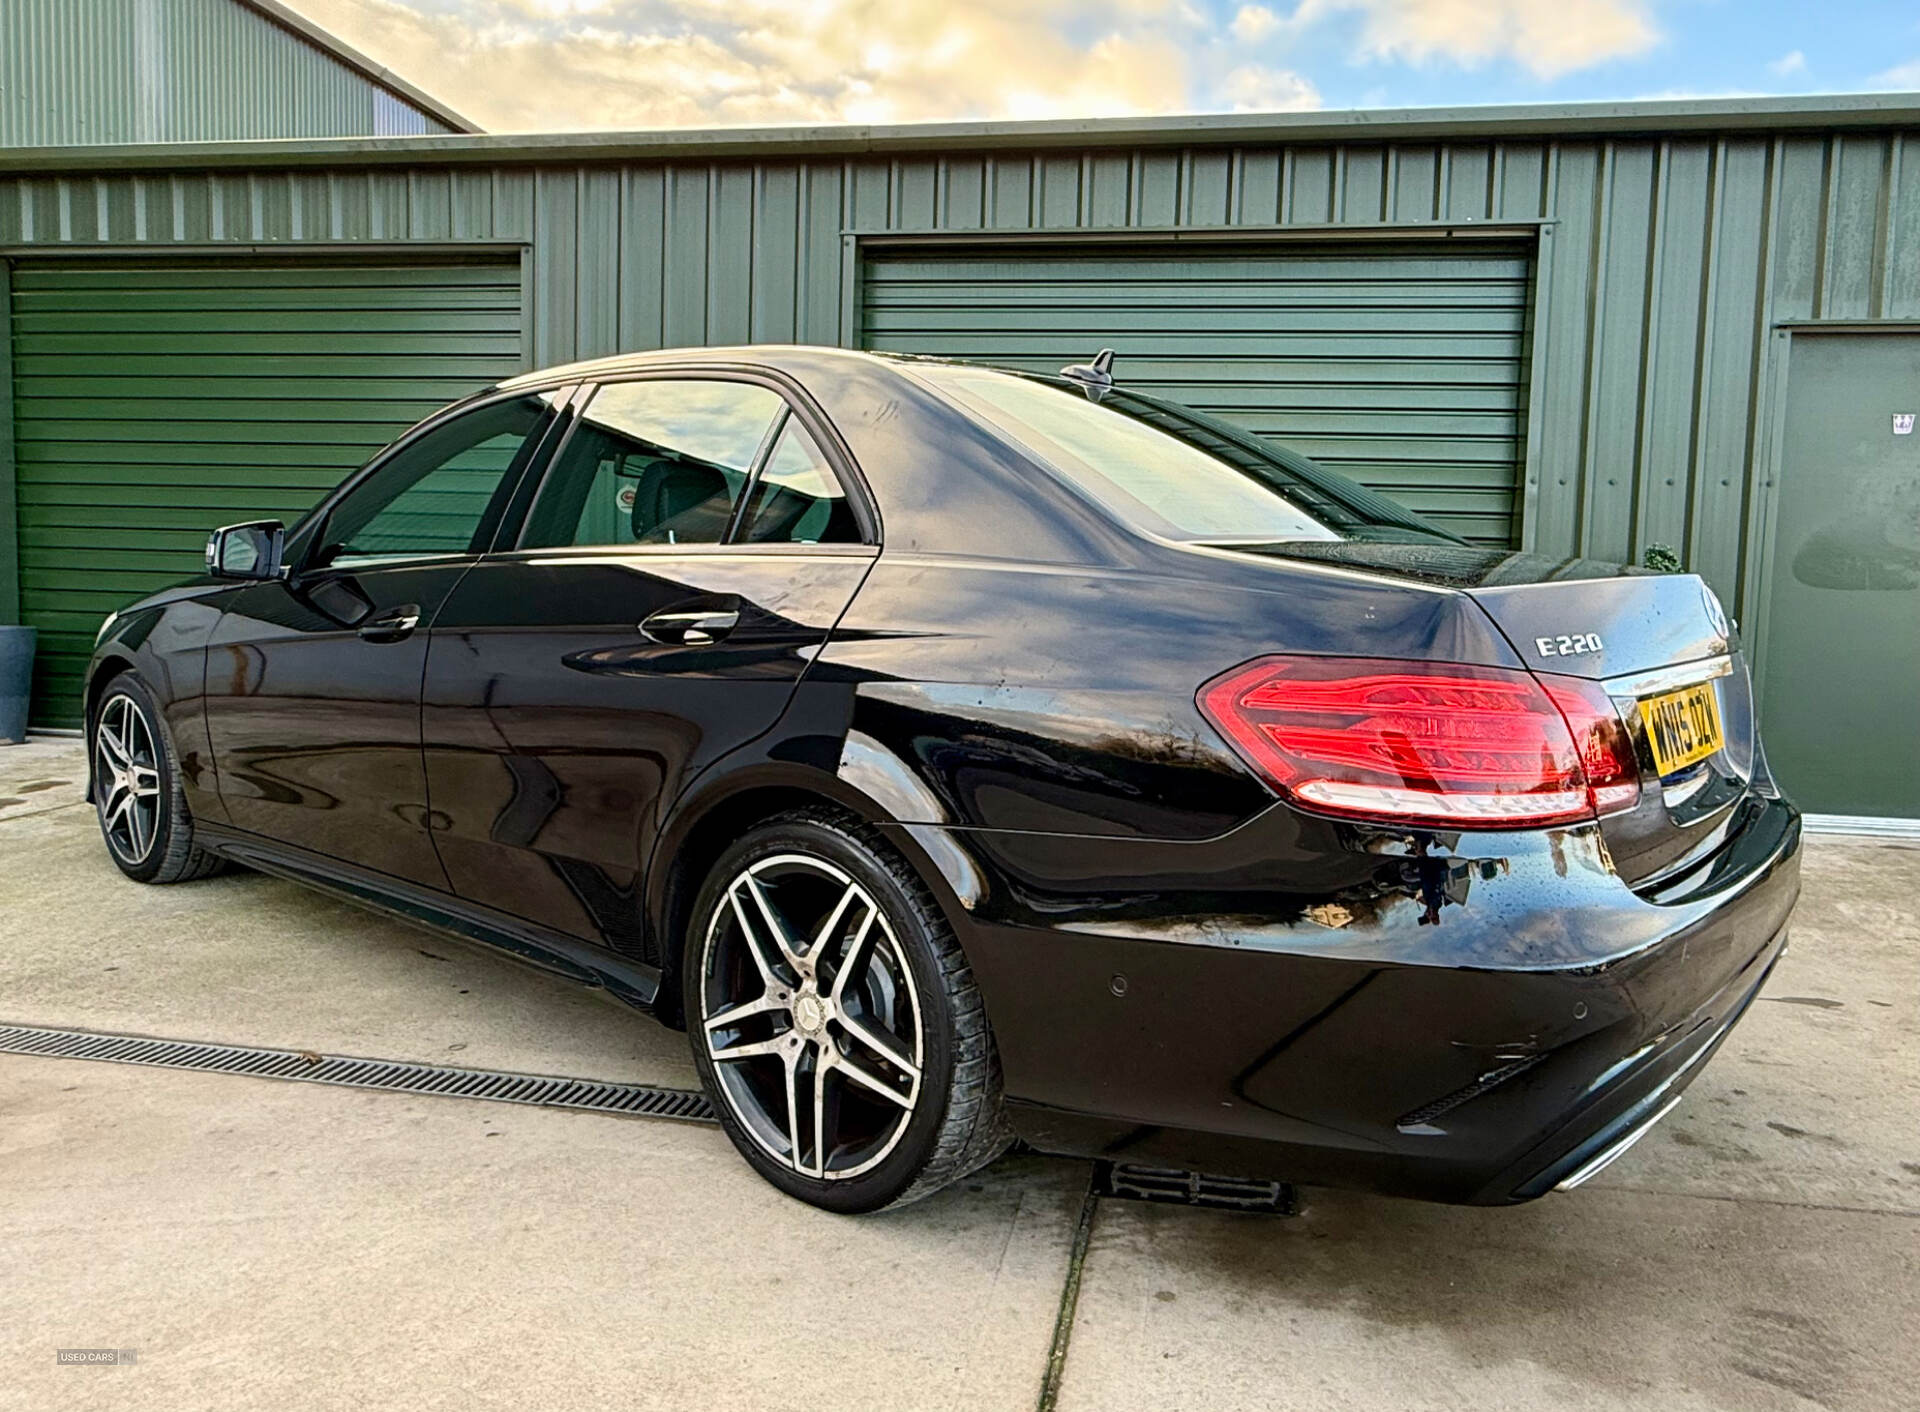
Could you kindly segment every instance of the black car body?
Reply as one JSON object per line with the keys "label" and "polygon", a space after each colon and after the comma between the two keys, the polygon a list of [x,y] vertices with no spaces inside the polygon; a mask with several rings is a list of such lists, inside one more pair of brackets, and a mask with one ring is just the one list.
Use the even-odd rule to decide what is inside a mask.
{"label": "black car body", "polygon": [[[756,348],[647,354],[529,375],[425,422],[286,534],[282,576],[205,579],[152,596],[108,621],[91,666],[90,725],[114,674],[133,668],[159,701],[199,845],[514,950],[683,1022],[679,955],[705,871],[754,822],[798,807],[843,810],[887,842],[951,927],[984,1001],[1013,1129],[1041,1149],[1477,1203],[1513,1203],[1584,1177],[1662,1113],[1749,1004],[1781,951],[1798,885],[1799,818],[1768,777],[1738,641],[1700,579],[1465,547],[1356,487],[1229,428],[1090,379],[1021,379],[1019,394],[1098,404],[1245,471],[1325,528],[1300,539],[1171,530],[1070,473],[994,406],[996,373],[823,349]],[[757,543],[737,542],[529,547],[536,495],[559,447],[586,433],[595,386],[673,379],[758,386],[809,431],[844,491],[833,535]],[[1262,738],[1348,748],[1312,721],[1360,719],[1338,696],[1358,673],[1405,706],[1368,761],[1431,726],[1469,775],[1492,746],[1440,710],[1455,702],[1504,730],[1505,693],[1548,693],[1582,735],[1570,798],[1536,818],[1421,813],[1447,782],[1294,789],[1260,758]],[[314,562],[330,519],[394,457],[475,415],[497,415],[523,435],[469,539],[432,552]],[[1715,698],[1722,734],[1711,754],[1661,778],[1643,702],[1697,687]],[[675,493],[742,473],[680,466],[633,486],[666,508]],[[1313,728],[1258,717],[1269,698]],[[1515,808],[1488,785],[1467,807]]]}

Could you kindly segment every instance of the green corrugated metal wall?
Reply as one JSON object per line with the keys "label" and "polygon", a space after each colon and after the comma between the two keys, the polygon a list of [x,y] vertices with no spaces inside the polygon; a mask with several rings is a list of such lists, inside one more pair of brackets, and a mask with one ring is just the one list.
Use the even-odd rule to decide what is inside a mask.
{"label": "green corrugated metal wall", "polygon": [[1044,372],[1085,360],[1101,347],[1115,348],[1121,382],[1223,416],[1345,472],[1475,541],[1506,546],[1514,533],[1531,252],[1478,248],[1464,241],[1446,249],[1319,247],[1211,254],[1198,251],[1057,250],[1008,255],[882,253],[865,264],[862,294],[862,342],[879,350],[950,355]]}
{"label": "green corrugated metal wall", "polygon": [[345,63],[236,0],[5,0],[0,5],[0,147],[449,132],[448,125],[400,98]]}
{"label": "green corrugated metal wall", "polygon": [[82,673],[101,618],[130,599],[200,571],[208,528],[249,519],[293,519],[394,435],[438,406],[523,369],[518,263],[405,264],[209,263],[163,266],[93,260],[18,265],[11,280],[21,620],[41,628],[34,697],[35,724],[67,726],[79,720]]}
{"label": "green corrugated metal wall", "polygon": [[811,160],[792,150],[764,160],[516,161],[510,149],[488,163],[147,171],[0,176],[0,241],[27,270],[39,254],[103,245],[161,253],[170,247],[500,244],[530,252],[530,361],[536,365],[651,346],[758,341],[857,342],[861,258],[898,252],[867,236],[968,242],[1014,256],[1052,241],[1180,237],[1184,249],[1245,240],[1405,237],[1505,225],[1540,233],[1519,537],[1543,553],[1637,560],[1650,543],[1673,546],[1749,624],[1759,612],[1780,325],[1801,320],[1920,320],[1920,151],[1913,132],[1771,133],[1746,129],[1717,136],[1488,137],[1467,129],[1455,140],[1315,142],[991,152],[977,150]]}

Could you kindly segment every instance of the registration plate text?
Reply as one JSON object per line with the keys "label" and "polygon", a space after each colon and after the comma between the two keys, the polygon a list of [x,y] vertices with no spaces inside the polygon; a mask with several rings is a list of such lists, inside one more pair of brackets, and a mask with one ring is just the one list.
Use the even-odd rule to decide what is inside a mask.
{"label": "registration plate text", "polygon": [[1715,686],[1709,681],[1640,700],[1637,705],[1660,776],[1668,776],[1717,752],[1725,743]]}

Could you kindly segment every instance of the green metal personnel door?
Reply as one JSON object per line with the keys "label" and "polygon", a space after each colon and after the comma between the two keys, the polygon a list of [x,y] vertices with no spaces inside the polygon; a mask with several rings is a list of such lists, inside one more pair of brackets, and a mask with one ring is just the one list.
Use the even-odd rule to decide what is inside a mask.
{"label": "green metal personnel door", "polygon": [[1794,334],[1792,341],[1767,611],[1760,635],[1761,727],[1771,766],[1789,795],[1810,812],[1920,820],[1920,334]]}
{"label": "green metal personnel door", "polygon": [[951,356],[1048,373],[1112,346],[1120,382],[1224,417],[1349,474],[1476,542],[1503,546],[1515,542],[1530,273],[1528,252],[1487,242],[1448,247],[1346,245],[1268,247],[1262,251],[1078,249],[966,252],[877,248],[865,264],[861,300],[864,347]]}
{"label": "green metal personnel door", "polygon": [[205,533],[218,524],[265,518],[293,519],[397,433],[441,405],[524,368],[518,262],[416,264],[272,262],[232,257],[215,263],[21,262],[13,267],[12,318],[22,617],[40,628],[32,720],[42,726],[77,726],[82,708],[82,673],[103,615],[140,595],[201,571]]}

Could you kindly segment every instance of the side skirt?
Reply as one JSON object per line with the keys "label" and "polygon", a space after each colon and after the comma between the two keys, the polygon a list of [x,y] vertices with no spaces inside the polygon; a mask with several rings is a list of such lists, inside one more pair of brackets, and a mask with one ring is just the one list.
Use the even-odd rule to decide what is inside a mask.
{"label": "side skirt", "polygon": [[508,915],[273,840],[196,820],[195,841],[221,856],[254,869],[319,889],[343,900],[393,918],[500,950],[539,968],[607,991],[636,1008],[652,1011],[661,986],[659,968],[620,957],[604,948]]}

